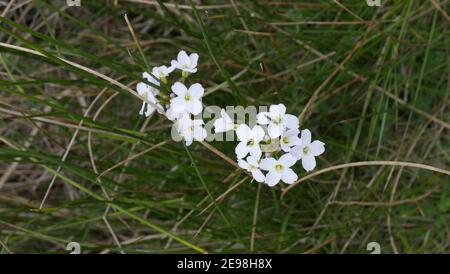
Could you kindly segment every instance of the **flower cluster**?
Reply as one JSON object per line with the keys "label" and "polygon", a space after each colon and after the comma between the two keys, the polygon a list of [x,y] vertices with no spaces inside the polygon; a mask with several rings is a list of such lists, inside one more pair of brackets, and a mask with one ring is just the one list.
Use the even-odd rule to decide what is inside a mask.
{"label": "flower cluster", "polygon": [[[239,141],[235,149],[238,165],[250,173],[256,181],[272,186],[282,181],[287,184],[293,183],[299,178],[292,168],[300,159],[304,170],[309,171],[314,169],[316,165],[315,157],[321,155],[325,150],[325,144],[319,140],[311,141],[311,132],[307,129],[300,131],[298,117],[286,113],[286,107],[282,104],[270,106],[269,111],[256,113],[256,124],[251,127],[244,123],[237,123],[222,109],[220,118],[214,121],[214,127],[215,133],[234,131]],[[204,127],[205,123],[202,119],[196,119],[192,117],[202,113],[203,108],[202,99],[205,90],[198,82],[186,87],[185,83],[191,73],[197,73],[198,54],[194,53],[189,55],[184,51],[180,51],[176,60],[172,60],[170,67],[164,66],[154,67],[151,72],[143,72],[143,78],[147,81],[138,83],[136,87],[138,94],[144,99],[139,114],[147,117],[157,111],[173,122],[176,130],[188,146],[194,141],[203,141],[208,136]],[[181,70],[181,78],[170,83],[168,78],[176,70]]]}
{"label": "flower cluster", "polygon": [[257,124],[251,128],[246,124],[242,124],[236,125],[231,117],[223,110],[221,110],[221,117],[214,122],[214,128],[216,133],[235,130],[236,135],[239,142],[235,149],[236,154],[239,166],[252,174],[253,178],[259,182],[264,182],[270,186],[276,185],[280,180],[287,184],[291,184],[297,180],[298,176],[292,169],[293,165],[300,159],[305,171],[310,171],[314,169],[316,165],[315,157],[321,155],[325,150],[325,144],[319,140],[311,142],[311,132],[307,129],[299,131],[299,121],[297,117],[290,114],[286,114],[286,107],[282,104],[271,105],[268,112],[261,112],[257,114]]}
{"label": "flower cluster", "polygon": [[[170,67],[164,66],[154,67],[151,73],[143,72],[143,78],[147,80],[152,85],[142,82],[137,84],[136,89],[139,95],[146,99],[142,104],[139,114],[147,117],[154,113],[155,109],[164,110],[166,117],[175,123],[177,131],[183,138],[188,146],[192,144],[193,140],[202,141],[206,138],[206,131],[204,128],[204,121],[201,119],[192,119],[192,115],[196,115],[202,112],[203,108],[202,101],[202,97],[204,93],[204,89],[201,84],[195,83],[187,87],[185,83],[190,74],[197,72],[198,54],[194,53],[189,55],[184,51],[180,51],[177,56],[177,60],[172,60]],[[169,84],[168,77],[176,70],[181,70],[181,78],[176,81],[171,85],[169,91]],[[167,91],[163,87],[167,87]]]}

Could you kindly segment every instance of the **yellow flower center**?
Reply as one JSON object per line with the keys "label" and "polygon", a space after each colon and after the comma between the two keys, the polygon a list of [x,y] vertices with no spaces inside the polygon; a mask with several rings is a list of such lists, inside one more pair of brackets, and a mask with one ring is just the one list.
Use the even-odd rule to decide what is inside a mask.
{"label": "yellow flower center", "polygon": [[273,118],[272,121],[276,124],[280,124],[282,119],[281,118],[280,116],[277,116]]}
{"label": "yellow flower center", "polygon": [[283,165],[281,164],[276,164],[275,166],[275,170],[278,172],[282,171],[283,169]]}
{"label": "yellow flower center", "polygon": [[248,146],[253,146],[255,143],[254,139],[250,139],[247,143]]}
{"label": "yellow flower center", "polygon": [[310,148],[307,146],[306,145],[303,149],[303,152],[305,155],[309,153],[310,152]]}

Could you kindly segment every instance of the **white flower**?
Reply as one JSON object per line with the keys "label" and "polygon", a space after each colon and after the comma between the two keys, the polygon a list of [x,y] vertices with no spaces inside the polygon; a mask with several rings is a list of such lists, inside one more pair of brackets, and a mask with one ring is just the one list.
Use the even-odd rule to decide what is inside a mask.
{"label": "white flower", "polygon": [[235,125],[233,121],[223,108],[221,111],[221,118],[219,118],[214,121],[214,125],[215,133],[224,132],[235,129]]}
{"label": "white flower", "polygon": [[311,143],[311,132],[307,129],[301,131],[301,138],[302,144],[295,147],[289,152],[298,159],[301,159],[303,168],[307,171],[310,171],[314,169],[316,165],[315,157],[321,155],[325,150],[325,145],[323,142],[316,140]]}
{"label": "white flower", "polygon": [[[165,83],[167,82],[166,77],[168,77],[171,72],[175,69],[173,66],[168,67],[164,65],[163,66],[155,67],[152,69],[152,73],[156,78],[161,79],[161,81]],[[152,76],[150,75],[149,75],[150,77]]]}
{"label": "white flower", "polygon": [[177,126],[180,134],[184,139],[186,141],[186,145],[189,146],[192,144],[193,140],[199,141],[203,141],[206,138],[207,134],[206,130],[203,127],[204,121],[199,119],[193,120],[191,119],[187,116],[183,116],[183,118],[177,121]]}
{"label": "white flower", "polygon": [[299,125],[299,121],[297,117],[289,114],[285,114],[287,108],[282,104],[277,105],[271,105],[268,112],[260,112],[257,116],[257,120],[258,124],[264,125],[268,125],[268,133],[271,138],[277,138],[282,134],[285,129],[298,129]]}
{"label": "white flower", "polygon": [[191,85],[188,90],[185,85],[180,82],[176,82],[171,88],[173,92],[178,96],[171,99],[171,107],[175,113],[180,113],[186,111],[194,115],[198,114],[202,111],[203,107],[201,102],[201,98],[204,92],[204,88],[198,83]]}
{"label": "white flower", "polygon": [[259,158],[258,158],[254,156],[251,156],[247,157],[246,161],[241,159],[238,160],[238,165],[252,174],[253,178],[258,182],[263,182],[265,181],[265,177],[259,168]]}
{"label": "white flower", "polygon": [[[141,82],[137,84],[136,89],[139,95],[155,105],[155,106],[160,104],[159,103],[155,96],[154,89],[148,85],[142,82]],[[144,115],[144,110],[145,114],[146,117],[150,116],[155,110],[155,107],[149,104],[144,100],[143,99],[142,106],[139,113],[140,115]],[[145,107],[148,109],[145,112]]]}
{"label": "white flower", "polygon": [[180,112],[176,112],[172,109],[174,108],[169,107],[166,112],[166,117],[171,121],[179,120],[183,118],[185,116],[189,116],[189,113],[186,111]]}
{"label": "white flower", "polygon": [[240,142],[236,147],[235,152],[238,158],[240,159],[244,157],[249,153],[253,156],[260,158],[262,153],[259,143],[261,142],[264,137],[265,133],[263,129],[259,126],[254,126],[252,130],[245,124],[240,124],[236,131],[236,134]]}
{"label": "white flower", "polygon": [[298,129],[293,129],[291,130],[290,130],[283,132],[280,138],[280,145],[282,150],[286,152],[289,152],[293,146],[300,145],[301,145],[302,142],[301,141],[298,137],[299,132],[300,133]]}
{"label": "white flower", "polygon": [[277,160],[273,158],[266,158],[262,160],[261,159],[260,168],[268,171],[265,182],[270,186],[274,186],[281,180],[287,184],[291,184],[297,180],[298,178],[297,174],[289,167],[293,166],[296,162],[296,159],[290,154],[284,154]]}
{"label": "white flower", "polygon": [[195,73],[197,70],[197,64],[199,56],[195,53],[193,53],[188,56],[184,50],[182,50],[178,53],[177,58],[177,60],[172,60],[170,65],[174,68],[176,68],[188,73]]}

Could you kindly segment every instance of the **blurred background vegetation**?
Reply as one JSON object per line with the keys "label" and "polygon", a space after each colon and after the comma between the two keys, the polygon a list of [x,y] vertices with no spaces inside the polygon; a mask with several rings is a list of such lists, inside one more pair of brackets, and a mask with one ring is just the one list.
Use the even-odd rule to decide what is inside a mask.
{"label": "blurred background vegetation", "polygon": [[[84,253],[365,253],[368,242],[380,242],[382,253],[448,253],[450,240],[449,113],[450,62],[449,7],[447,0],[405,1],[382,0],[381,7],[369,7],[365,0],[275,1],[225,1],[81,0],[81,7],[70,7],[63,1],[0,0],[0,253],[65,253],[67,242],[78,241]],[[170,123],[157,114],[147,119],[138,115],[141,101],[131,94],[146,67],[170,63],[180,49],[200,53],[199,70],[192,78],[205,86],[208,92],[203,101],[205,105],[267,105],[284,102],[289,112],[303,117],[301,127],[311,129],[314,138],[326,142],[326,151],[318,160],[318,170],[343,164],[365,161],[391,161],[392,165],[369,165],[335,169],[310,177],[283,194],[286,184],[270,188],[254,182],[232,164],[235,142],[195,143],[186,150],[183,144],[171,141]],[[402,166],[401,161],[441,168],[440,172]],[[298,163],[295,169],[302,178],[307,175]],[[142,52],[130,33],[131,27],[134,31]]]}

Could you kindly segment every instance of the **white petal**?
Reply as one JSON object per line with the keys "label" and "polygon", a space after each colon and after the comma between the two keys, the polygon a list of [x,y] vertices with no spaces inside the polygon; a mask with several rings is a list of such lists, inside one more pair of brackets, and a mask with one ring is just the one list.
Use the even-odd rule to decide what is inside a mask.
{"label": "white petal", "polygon": [[235,151],[236,154],[239,159],[244,158],[249,152],[249,148],[246,143],[247,142],[241,142],[236,146]]}
{"label": "white petal", "polygon": [[154,104],[156,104],[158,102],[154,94],[152,93],[148,93],[146,97],[148,101],[149,101]]}
{"label": "white petal", "polygon": [[281,149],[285,152],[290,152],[291,150],[291,146],[288,144],[282,143],[284,142],[280,142]]}
{"label": "white petal", "polygon": [[152,88],[156,88],[153,86],[159,87],[160,85],[160,79],[155,77],[154,79],[153,77],[150,79],[147,80],[153,85],[148,85]]}
{"label": "white petal", "polygon": [[253,156],[259,158],[261,157],[262,153],[261,149],[260,149],[259,145],[254,145],[250,148],[250,152],[251,156]]}
{"label": "white petal", "polygon": [[230,116],[226,113],[225,109],[221,109],[221,117],[228,123],[232,122],[230,123],[234,122],[233,121]]}
{"label": "white petal", "polygon": [[264,182],[266,178],[265,177],[261,171],[260,169],[255,169],[251,171],[253,177],[256,181],[262,183],[260,182]]}
{"label": "white petal", "polygon": [[291,169],[289,167],[282,172],[282,176],[281,178],[283,182],[287,184],[291,184],[295,182],[298,178],[297,174]]}
{"label": "white petal", "polygon": [[266,181],[265,179],[266,184],[272,187],[273,186],[277,184],[280,180],[282,175],[281,174],[281,173],[273,171],[270,171],[266,176]]}
{"label": "white petal", "polygon": [[185,106],[186,104],[186,100],[185,102],[184,98],[178,96],[176,97],[171,99],[170,101],[171,105],[176,106],[182,105]]}
{"label": "white petal", "polygon": [[184,98],[180,97],[175,97],[170,100],[171,109],[176,113],[178,113],[183,112],[186,108],[186,104]]}
{"label": "white petal", "polygon": [[234,126],[235,126],[233,121],[230,117],[225,111],[226,110],[222,109],[221,112],[222,119],[224,120],[224,131],[234,130]]}
{"label": "white petal", "polygon": [[204,92],[204,89],[201,84],[197,83],[194,84],[189,87],[189,91],[192,95],[195,98],[199,99],[203,96]]}
{"label": "white petal", "polygon": [[268,127],[268,132],[269,136],[273,139],[279,137],[282,133],[282,126],[281,124],[277,125],[273,123],[270,123]]}
{"label": "white petal", "polygon": [[179,113],[181,112],[175,112],[173,108],[172,109],[172,105],[166,112],[166,115],[169,120],[173,121],[180,118],[180,117],[184,115],[184,113],[183,112]]}
{"label": "white petal", "polygon": [[180,119],[176,122],[177,126],[178,127],[181,134],[184,135],[190,132],[188,129],[193,125],[193,121],[187,116],[182,116],[184,117],[180,117]]}
{"label": "white petal", "polygon": [[292,154],[295,158],[299,160],[300,159],[304,156],[303,151],[303,146],[301,145],[299,145],[294,147],[290,150],[290,154]]}
{"label": "white petal", "polygon": [[193,138],[198,141],[203,141],[206,137],[207,134],[205,129],[199,126],[195,127],[194,126],[193,134]]}
{"label": "white petal", "polygon": [[156,77],[159,77],[159,75],[161,71],[162,67],[153,67],[152,71],[152,75]]}
{"label": "white petal", "polygon": [[168,68],[167,66],[163,65],[159,67],[158,67],[160,74],[161,74],[166,77],[168,76],[168,75],[171,71],[170,72],[171,67]]}
{"label": "white petal", "polygon": [[140,110],[139,113],[141,115],[145,114],[144,113],[145,105],[146,105],[145,101],[142,101],[142,105]]}
{"label": "white petal", "polygon": [[190,63],[190,68],[192,69],[196,67],[197,67],[198,60],[199,56],[197,53],[193,53],[189,55]]}
{"label": "white petal", "polygon": [[258,162],[260,158],[261,157],[252,156],[252,155],[248,157],[247,160],[248,163],[255,166],[259,166]]}
{"label": "white petal", "polygon": [[144,97],[144,95],[150,91],[149,86],[146,84],[142,82],[139,82],[136,87],[136,89],[139,95]]}
{"label": "white petal", "polygon": [[297,137],[299,136],[291,136],[289,140],[290,142],[289,141],[289,146],[303,145],[302,144],[302,142],[300,138]]}
{"label": "white petal", "polygon": [[292,129],[298,129],[299,127],[299,119],[295,116],[290,114],[286,114],[283,119],[283,122],[286,127]]}
{"label": "white petal", "polygon": [[313,141],[310,146],[311,152],[313,156],[318,156],[322,154],[325,150],[325,144],[323,142],[316,140],[317,141]]}
{"label": "white petal", "polygon": [[[292,149],[290,148],[297,145],[301,145],[301,141],[298,137],[299,131],[298,129],[287,130],[284,134],[282,134],[280,141],[281,149],[282,147],[283,151],[288,152]],[[287,142],[284,141],[287,140]]]}
{"label": "white petal", "polygon": [[192,135],[188,135],[190,136],[186,136],[184,137],[186,145],[186,146],[190,146],[193,142],[193,140]]}
{"label": "white petal", "polygon": [[196,73],[197,72],[197,68],[191,69],[189,69],[183,68],[183,70],[188,72],[191,73]]}
{"label": "white petal", "polygon": [[190,60],[188,56],[184,50],[182,50],[178,53],[177,57],[177,61],[182,65],[188,65],[188,68],[190,64]]}
{"label": "white petal", "polygon": [[181,97],[182,97],[187,93],[187,89],[185,85],[180,82],[177,82],[172,85],[171,90],[177,95]]}
{"label": "white petal", "polygon": [[159,89],[154,88],[150,86],[149,85],[150,89],[150,93],[155,96],[159,94],[160,90],[159,92]]}
{"label": "white petal", "polygon": [[234,124],[230,122],[223,118],[219,118],[214,121],[214,128],[216,133],[225,132],[229,131],[234,129]]}
{"label": "white petal", "polygon": [[269,118],[268,120],[269,112],[261,112],[257,114],[257,123],[263,125],[269,124],[270,122]]}
{"label": "white petal", "polygon": [[289,167],[293,166],[296,163],[297,159],[292,155],[288,153],[283,155],[282,155],[278,161],[284,165],[284,166]]}
{"label": "white petal", "polygon": [[180,63],[177,62],[179,61],[173,60],[171,62],[171,66],[174,70],[176,68],[181,69],[182,67]]}
{"label": "white petal", "polygon": [[298,138],[298,134],[301,132],[297,129],[291,129],[287,130],[284,134],[284,136],[297,136]]}
{"label": "white petal", "polygon": [[302,164],[303,168],[307,171],[311,171],[315,168],[316,164],[316,162],[314,156],[310,154],[306,155],[302,158]]}
{"label": "white petal", "polygon": [[196,99],[191,99],[191,100],[187,105],[187,109],[191,114],[196,115],[200,113],[202,111],[203,107],[203,106],[200,100]]}
{"label": "white petal", "polygon": [[265,158],[261,160],[259,167],[264,170],[272,171],[273,170],[275,165],[278,162],[273,158]]}
{"label": "white petal", "polygon": [[159,86],[159,80],[157,68],[153,68],[151,75],[150,73],[147,73],[146,75],[146,79],[150,82],[154,84]]}
{"label": "white petal", "polygon": [[189,127],[185,127],[182,125],[179,126],[180,130],[180,134],[184,139],[186,141],[186,145],[188,146],[192,144],[193,140],[193,136],[192,132],[187,128]]}
{"label": "white petal", "polygon": [[251,131],[249,127],[245,124],[240,124],[236,131],[236,134],[239,140],[243,142],[247,142],[251,136]]}
{"label": "white petal", "polygon": [[249,165],[245,160],[239,159],[238,158],[238,163],[239,167],[248,171],[249,169]]}
{"label": "white petal", "polygon": [[311,132],[307,129],[301,131],[301,136],[302,144],[305,145],[309,145],[311,142]]}
{"label": "white petal", "polygon": [[284,115],[286,111],[286,107],[282,104],[277,104],[279,105],[271,105],[269,109],[270,115],[272,117],[280,116],[284,116]]}
{"label": "white petal", "polygon": [[148,117],[155,111],[155,108],[148,104],[147,105],[147,111],[145,112],[145,116]]}
{"label": "white petal", "polygon": [[194,121],[193,119],[192,125],[195,127],[202,127],[203,124],[204,126],[204,121],[200,119],[195,119]]}
{"label": "white petal", "polygon": [[152,80],[153,78],[148,72],[143,72],[142,77],[148,80],[149,82],[151,78]]}
{"label": "white petal", "polygon": [[213,125],[214,127],[215,133],[218,133],[227,131],[227,125],[224,119],[222,118],[220,118],[215,120]]}
{"label": "white petal", "polygon": [[252,137],[256,143],[258,143],[262,140],[263,140],[265,133],[262,127],[258,126],[254,126],[251,133],[252,135]]}
{"label": "white petal", "polygon": [[172,72],[173,72],[173,71],[176,67],[175,66],[171,64],[171,66],[166,69],[166,73],[169,74]]}

